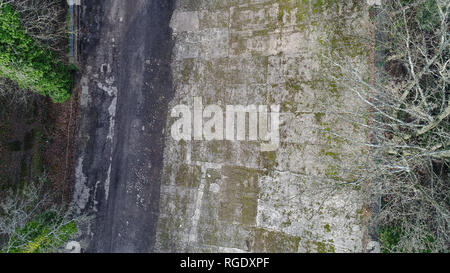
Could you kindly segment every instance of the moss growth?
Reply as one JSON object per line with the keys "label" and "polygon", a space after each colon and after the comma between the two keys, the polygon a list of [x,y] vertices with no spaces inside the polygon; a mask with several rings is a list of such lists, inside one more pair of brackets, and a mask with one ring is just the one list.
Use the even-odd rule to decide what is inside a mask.
{"label": "moss growth", "polygon": [[318,253],[335,253],[335,249],[334,244],[333,244],[329,242],[315,242],[316,249]]}
{"label": "moss growth", "polygon": [[315,113],[314,116],[315,119],[318,124],[320,124],[322,121],[322,119],[325,115],[325,113],[319,112],[317,113]]}
{"label": "moss growth", "polygon": [[290,91],[294,91],[297,92],[302,90],[300,82],[294,79],[288,79],[286,82],[286,89]]}
{"label": "moss growth", "polygon": [[333,158],[334,160],[341,161],[341,157],[338,153],[330,151],[324,150],[326,149],[321,149],[321,150],[320,154],[326,156]]}
{"label": "moss growth", "polygon": [[196,188],[200,184],[201,174],[201,170],[199,166],[195,166],[184,164],[182,164],[178,170],[178,172],[176,178],[176,182],[177,186],[182,186],[190,188]]}
{"label": "moss growth", "polygon": [[253,232],[253,237],[255,238],[253,247],[251,251],[260,252],[297,252],[299,243],[300,243],[301,239],[300,237],[288,235],[284,233],[280,232],[266,230],[261,228],[255,228]]}
{"label": "moss growth", "polygon": [[276,151],[273,151],[269,152],[265,152],[261,153],[260,162],[261,166],[265,169],[269,170],[273,170],[278,166],[277,159],[277,155]]}

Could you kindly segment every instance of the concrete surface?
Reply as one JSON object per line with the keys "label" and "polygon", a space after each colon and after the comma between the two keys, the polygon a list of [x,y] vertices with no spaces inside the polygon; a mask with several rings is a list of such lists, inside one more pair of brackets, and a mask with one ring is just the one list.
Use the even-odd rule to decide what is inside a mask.
{"label": "concrete surface", "polygon": [[[359,106],[350,92],[336,85],[323,58],[323,52],[338,52],[363,72],[368,68],[367,50],[355,40],[355,36],[367,30],[368,13],[365,1],[228,0],[178,0],[173,2],[164,0],[104,1],[83,2],[83,24],[87,31],[83,41],[84,67],[81,80],[82,92],[76,191],[74,197],[79,210],[93,213],[96,217],[87,230],[83,248],[93,252],[357,252],[364,251],[363,239],[366,229],[363,223],[363,194],[359,186],[351,183],[359,174],[348,170],[364,152],[363,148],[347,143],[344,139],[330,136],[327,132],[332,131],[357,139],[366,137],[360,128],[349,127],[340,121],[340,114]],[[167,117],[169,112],[176,104],[192,105],[194,97],[202,97],[204,104],[231,105],[281,105],[281,145],[275,152],[261,152],[259,141],[173,141],[169,130],[175,120]]]}

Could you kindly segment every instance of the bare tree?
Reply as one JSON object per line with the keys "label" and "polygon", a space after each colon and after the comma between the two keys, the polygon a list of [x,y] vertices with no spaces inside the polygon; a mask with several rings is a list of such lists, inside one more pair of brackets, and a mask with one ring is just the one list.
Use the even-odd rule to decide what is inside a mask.
{"label": "bare tree", "polygon": [[41,178],[38,182],[28,182],[22,189],[10,190],[3,196],[0,205],[0,252],[56,252],[61,251],[65,243],[77,235],[79,225],[87,223],[90,218],[84,215],[75,215],[65,202],[58,200],[58,196],[49,188],[48,183],[45,178]]}
{"label": "bare tree", "polygon": [[334,79],[360,99],[363,107],[342,115],[343,122],[348,122],[366,129],[370,138],[363,144],[371,151],[365,161],[363,176],[357,183],[365,182],[371,196],[379,196],[381,209],[374,220],[377,224],[381,240],[384,244],[384,251],[422,252],[427,251],[433,252],[448,251],[449,242],[450,152],[449,55],[449,21],[448,15],[450,2],[445,0],[417,0],[413,1],[393,0],[384,2],[373,19],[374,32],[372,37],[361,37],[373,50],[376,56],[374,62],[380,64],[376,72],[368,77],[361,71],[351,65],[349,61],[334,53],[325,54],[332,68],[339,71]]}

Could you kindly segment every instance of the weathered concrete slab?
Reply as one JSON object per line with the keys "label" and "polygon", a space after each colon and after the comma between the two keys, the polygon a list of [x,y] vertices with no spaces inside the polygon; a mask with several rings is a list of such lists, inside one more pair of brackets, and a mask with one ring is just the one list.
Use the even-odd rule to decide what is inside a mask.
{"label": "weathered concrete slab", "polygon": [[[161,192],[160,212],[155,249],[162,252],[183,251],[216,252],[264,251],[271,252],[338,252],[363,251],[362,237],[365,230],[361,220],[363,197],[359,187],[346,183],[357,178],[359,174],[346,171],[356,156],[364,152],[364,148],[349,144],[343,139],[325,133],[331,131],[355,138],[365,138],[364,133],[358,128],[349,128],[339,121],[338,113],[347,112],[358,106],[348,91],[336,85],[324,64],[322,53],[330,51],[338,52],[364,71],[368,62],[367,52],[354,37],[367,29],[368,11],[364,1],[233,0],[229,1],[203,0],[178,0],[172,20],[173,35],[176,41],[173,55],[172,70],[176,95],[168,107],[180,104],[193,105],[193,97],[202,97],[204,104],[230,105],[277,104],[281,106],[280,146],[275,152],[261,152],[259,142],[203,141],[176,142],[166,133]],[[169,118],[165,131],[169,132],[174,120]]]}

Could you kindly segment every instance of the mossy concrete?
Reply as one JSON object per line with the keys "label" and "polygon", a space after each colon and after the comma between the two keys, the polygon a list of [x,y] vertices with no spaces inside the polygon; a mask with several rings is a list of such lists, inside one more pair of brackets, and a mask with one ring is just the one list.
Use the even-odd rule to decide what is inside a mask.
{"label": "mossy concrete", "polygon": [[[358,174],[347,171],[364,149],[349,143],[339,135],[364,138],[365,134],[360,129],[348,126],[341,122],[339,113],[348,112],[359,106],[349,91],[339,86],[333,78],[340,75],[328,67],[323,56],[327,52],[338,53],[363,71],[367,69],[368,58],[365,47],[356,37],[366,31],[368,12],[364,1],[298,0],[240,0],[226,1],[204,0],[179,0],[171,24],[175,41],[172,70],[176,94],[169,107],[179,104],[192,105],[193,96],[201,96],[205,104],[228,105],[281,104],[281,145],[276,152],[261,152],[257,142],[203,141],[176,142],[167,133],[161,192],[160,216],[157,231],[156,251],[165,252],[173,251],[208,252],[222,251],[239,252],[346,252],[363,251],[362,237],[365,229],[358,213],[362,206],[363,198],[360,189],[352,184],[342,185],[357,179]],[[168,119],[165,132],[169,132],[174,119]]]}

